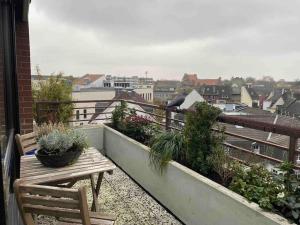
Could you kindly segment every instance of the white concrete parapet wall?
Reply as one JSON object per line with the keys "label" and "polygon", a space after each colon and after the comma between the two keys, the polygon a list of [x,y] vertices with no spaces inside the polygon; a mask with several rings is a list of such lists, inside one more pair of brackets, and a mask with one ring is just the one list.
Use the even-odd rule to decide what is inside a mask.
{"label": "white concrete parapet wall", "polygon": [[104,126],[104,139],[102,143],[108,157],[110,158],[162,204],[187,225],[285,225],[290,224],[284,218],[272,213],[266,212],[259,208],[257,204],[248,202],[245,198],[229,190],[180,164],[173,161],[169,163],[166,170],[162,175],[149,164],[149,148],[133,140],[109,127]]}
{"label": "white concrete parapet wall", "polygon": [[104,153],[104,146],[103,142],[104,138],[103,137],[103,131],[104,129],[103,125],[86,125],[88,126],[84,126],[74,127],[77,129],[81,131],[86,134],[89,147],[94,147],[99,150],[102,152],[100,153]]}

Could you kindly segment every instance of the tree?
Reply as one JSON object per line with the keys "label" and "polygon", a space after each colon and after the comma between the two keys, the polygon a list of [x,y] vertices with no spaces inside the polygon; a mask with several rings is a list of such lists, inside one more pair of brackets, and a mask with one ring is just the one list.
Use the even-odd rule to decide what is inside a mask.
{"label": "tree", "polygon": [[251,77],[247,77],[245,80],[246,83],[253,83],[257,80],[255,78]]}
{"label": "tree", "polygon": [[[60,102],[64,101],[65,102],[72,101],[72,85],[68,81],[63,78],[63,74],[61,73],[56,75],[52,75],[49,79],[45,80],[40,79],[32,88],[33,98],[35,103],[39,101],[56,101]],[[39,119],[39,123],[45,122],[49,122],[49,120],[52,122],[61,122],[65,123],[69,120],[72,115],[73,111],[73,103],[65,103],[61,104],[43,104],[42,108],[48,110],[43,112],[43,118],[37,118],[37,111],[36,104],[33,105],[33,112],[35,120]],[[46,111],[46,115],[44,114]]]}

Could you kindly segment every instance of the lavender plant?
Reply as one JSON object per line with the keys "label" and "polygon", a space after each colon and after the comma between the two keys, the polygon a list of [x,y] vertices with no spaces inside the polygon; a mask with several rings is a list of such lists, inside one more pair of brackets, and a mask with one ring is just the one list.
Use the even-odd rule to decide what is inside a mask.
{"label": "lavender plant", "polygon": [[81,151],[85,148],[87,147],[87,142],[86,137],[82,132],[75,130],[70,129],[69,131],[63,132],[56,130],[53,131],[47,135],[43,135],[38,141],[38,144],[45,154],[51,155],[56,154],[63,154],[64,152],[71,151]]}

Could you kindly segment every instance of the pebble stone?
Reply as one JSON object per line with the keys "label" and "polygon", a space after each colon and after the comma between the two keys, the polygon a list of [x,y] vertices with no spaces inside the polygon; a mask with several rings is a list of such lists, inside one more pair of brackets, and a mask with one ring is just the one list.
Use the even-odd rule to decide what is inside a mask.
{"label": "pebble stone", "polygon": [[[100,210],[105,213],[115,214],[117,218],[115,225],[179,225],[183,224],[179,221],[162,206],[148,194],[128,176],[124,173],[121,169],[117,168],[112,175],[105,173],[100,190],[100,195],[98,200],[100,203]],[[87,187],[89,207],[91,206],[92,200],[92,195],[90,187],[90,180],[84,180],[76,183],[73,188],[77,188],[82,185],[86,185]],[[57,225],[55,218],[44,216],[38,216],[37,219],[38,224],[45,225]]]}

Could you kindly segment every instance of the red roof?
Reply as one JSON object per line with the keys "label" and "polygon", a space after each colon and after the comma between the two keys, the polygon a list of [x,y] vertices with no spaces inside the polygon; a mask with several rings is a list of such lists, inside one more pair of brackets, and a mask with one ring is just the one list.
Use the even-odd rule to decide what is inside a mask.
{"label": "red roof", "polygon": [[221,78],[215,79],[198,79],[197,74],[189,74],[185,73],[182,79],[182,81],[184,85],[193,86],[213,85],[220,85],[221,83]]}
{"label": "red roof", "polygon": [[182,79],[183,82],[196,82],[198,78],[197,79],[197,74],[189,74],[185,73]]}
{"label": "red roof", "polygon": [[106,75],[103,74],[87,74],[83,76],[83,77],[75,79],[73,83],[73,84],[78,85],[86,85],[91,83],[95,81],[104,76]]}
{"label": "red roof", "polygon": [[218,79],[198,79],[197,82],[197,86],[208,85],[219,85],[221,84],[221,80],[220,78]]}

